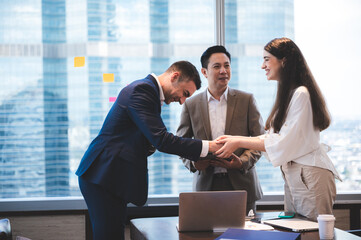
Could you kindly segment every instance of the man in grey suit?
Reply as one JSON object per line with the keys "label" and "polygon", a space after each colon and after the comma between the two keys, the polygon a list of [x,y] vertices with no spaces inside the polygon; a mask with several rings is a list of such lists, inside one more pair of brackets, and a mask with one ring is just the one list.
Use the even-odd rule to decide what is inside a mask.
{"label": "man in grey suit", "polygon": [[[228,83],[231,78],[231,57],[229,52],[222,46],[217,45],[209,48],[202,54],[201,59],[202,68],[201,71],[208,81],[208,86],[207,90],[187,100],[183,106],[181,117],[181,121],[177,131],[177,136],[207,140],[215,139],[219,136],[224,135],[258,136],[264,133],[263,121],[257,108],[253,95],[239,90],[229,88]],[[261,152],[247,149],[238,149],[234,152],[235,156],[229,161],[222,159],[206,159],[195,162],[182,158],[184,164],[190,171],[194,173],[193,184],[194,191],[210,191],[243,190],[247,190],[247,214],[251,209],[255,212],[255,201],[261,198],[263,194],[255,169],[255,165],[261,155]]]}

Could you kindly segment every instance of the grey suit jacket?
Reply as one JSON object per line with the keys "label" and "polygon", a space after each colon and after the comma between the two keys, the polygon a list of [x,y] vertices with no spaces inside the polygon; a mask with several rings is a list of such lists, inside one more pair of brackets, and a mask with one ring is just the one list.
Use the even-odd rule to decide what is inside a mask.
{"label": "grey suit jacket", "polygon": [[[245,92],[229,88],[227,99],[227,111],[225,131],[225,135],[257,136],[264,133],[263,121],[257,108],[253,95]],[[191,98],[187,99],[183,106],[181,117],[181,121],[177,131],[177,135],[183,137],[200,139],[205,140],[212,140],[209,116],[207,94],[207,90]],[[261,155],[259,151],[244,149],[236,149],[235,154],[241,158],[242,164],[242,169],[228,169],[228,176],[235,190],[247,190],[248,203],[252,203],[261,198],[263,194],[255,169],[255,165]],[[210,190],[213,178],[214,167],[210,166],[206,170],[202,171],[196,170],[190,160],[182,158],[183,163],[190,171],[194,173],[193,184],[194,191],[206,191]]]}

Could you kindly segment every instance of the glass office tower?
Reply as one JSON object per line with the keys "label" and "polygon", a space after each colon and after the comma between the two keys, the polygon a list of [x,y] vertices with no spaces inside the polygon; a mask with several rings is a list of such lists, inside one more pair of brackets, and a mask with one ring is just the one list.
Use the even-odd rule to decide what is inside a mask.
{"label": "glass office tower", "polygon": [[69,195],[69,172],[68,139],[67,85],[65,80],[67,73],[66,58],[56,53],[56,44],[65,43],[65,1],[26,1],[21,3],[17,2],[7,2],[1,1],[1,37],[0,42],[2,46],[1,59],[2,78],[1,85],[2,92],[0,101],[1,117],[1,158],[2,164],[0,177],[2,186],[0,194],[5,197],[34,196],[48,196]]}
{"label": "glass office tower", "polygon": [[65,43],[65,1],[52,1],[51,3],[44,1],[27,1],[15,2],[1,1],[0,16],[0,41],[1,47],[0,60],[1,64],[0,99],[0,147],[1,151],[0,156],[0,197],[56,196],[61,195],[69,195],[69,169],[68,146],[67,88],[66,81],[67,70],[65,66],[66,59],[54,53],[54,44]]}
{"label": "glass office tower", "polygon": [[67,68],[67,60],[66,56],[58,52],[61,45],[66,44],[66,4],[65,0],[47,1],[43,0],[41,9],[42,17],[42,28],[43,62],[43,108],[44,113],[43,117],[44,129],[44,155],[46,196],[69,196],[69,167],[68,120],[68,103]]}

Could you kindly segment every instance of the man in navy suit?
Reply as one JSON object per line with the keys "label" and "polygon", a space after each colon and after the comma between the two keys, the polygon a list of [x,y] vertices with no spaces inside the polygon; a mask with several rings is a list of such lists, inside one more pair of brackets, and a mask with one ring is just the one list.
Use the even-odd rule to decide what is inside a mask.
{"label": "man in navy suit", "polygon": [[185,158],[196,161],[201,157],[206,156],[208,152],[213,152],[219,148],[215,142],[178,137],[168,132],[161,118],[161,106],[163,102],[167,104],[174,102],[184,103],[185,99],[191,96],[201,85],[200,77],[196,68],[190,63],[186,61],[174,62],[162,75],[149,74],[146,78],[135,81],[123,88],[109,112],[98,135],[91,143],[84,155],[76,173],[79,177],[79,186],[87,205],[93,230],[93,236],[95,240],[106,239],[124,239],[124,230],[126,218],[126,203],[132,203],[138,206],[144,205],[147,199],[148,188],[147,156],[151,154],[152,146],[162,152],[178,155]]}

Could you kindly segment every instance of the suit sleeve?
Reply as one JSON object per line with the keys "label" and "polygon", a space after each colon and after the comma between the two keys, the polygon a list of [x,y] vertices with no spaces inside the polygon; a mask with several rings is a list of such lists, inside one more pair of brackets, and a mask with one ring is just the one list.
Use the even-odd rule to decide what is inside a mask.
{"label": "suit sleeve", "polygon": [[[188,138],[193,138],[194,136],[193,130],[192,128],[191,119],[189,114],[187,100],[183,105],[181,115],[180,123],[176,133],[177,136]],[[186,168],[190,170],[191,172],[195,172],[197,171],[192,163],[193,162],[188,159],[184,158],[181,157],[181,159]]]}
{"label": "suit sleeve", "polygon": [[[247,113],[248,119],[248,126],[249,136],[258,136],[263,134],[264,132],[264,127],[262,118],[259,112],[257,107],[255,98],[254,98],[252,94],[249,99],[248,110],[248,115]],[[262,151],[251,150],[247,149],[241,154],[240,158],[242,162],[242,167],[244,170],[246,172],[254,166],[262,155]]]}
{"label": "suit sleeve", "polygon": [[178,137],[167,131],[167,130],[160,116],[159,101],[159,97],[153,87],[147,84],[143,84],[135,87],[130,97],[127,109],[130,117],[140,130],[142,133],[155,148],[162,152],[179,155],[186,158],[198,160],[202,149],[202,142],[199,140]]}

